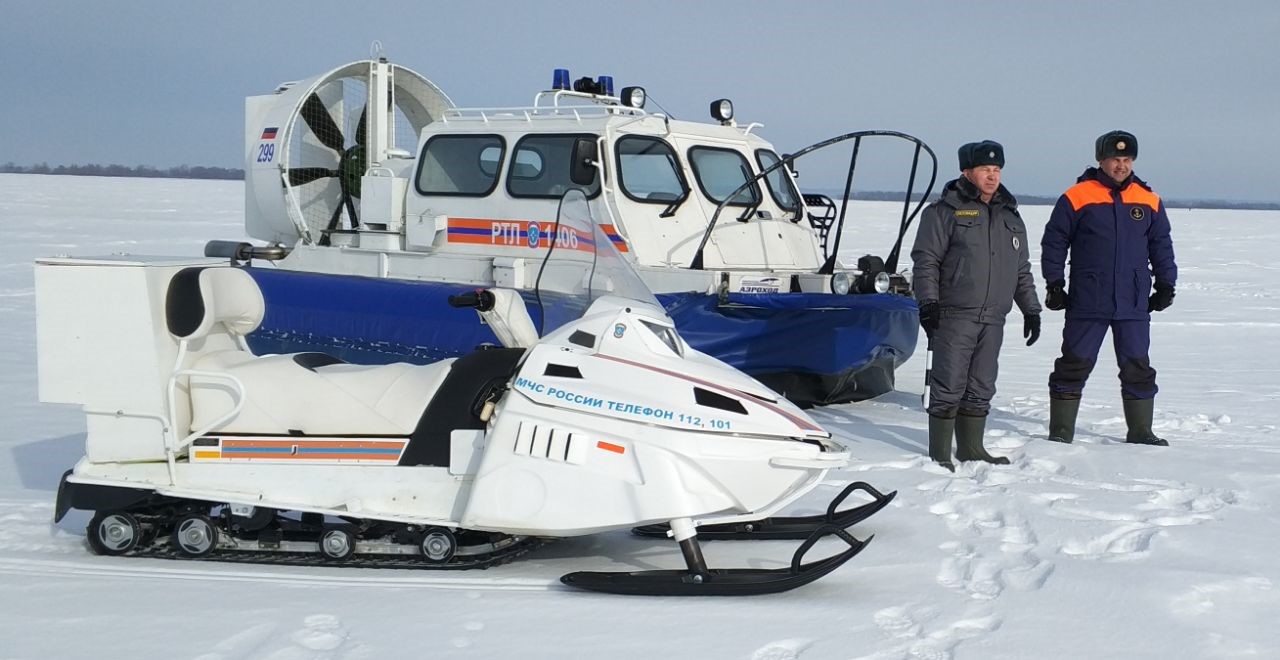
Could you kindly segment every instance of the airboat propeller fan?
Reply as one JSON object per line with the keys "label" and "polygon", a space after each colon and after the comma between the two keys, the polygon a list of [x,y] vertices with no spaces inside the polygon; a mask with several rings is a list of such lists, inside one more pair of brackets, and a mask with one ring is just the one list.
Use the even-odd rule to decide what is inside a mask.
{"label": "airboat propeller fan", "polygon": [[[300,116],[318,142],[334,152],[333,168],[321,167],[296,167],[288,170],[289,185],[299,186],[329,178],[338,178],[340,203],[335,206],[319,242],[322,246],[327,245],[333,231],[339,227],[344,210],[352,229],[360,226],[355,202],[360,196],[360,183],[367,166],[366,149],[367,123],[367,103],[362,109],[355,125],[355,138],[353,147],[346,147],[347,141],[341,130],[317,93],[311,93],[301,108]],[[393,98],[388,98],[388,109],[392,109]]]}
{"label": "airboat propeller fan", "polygon": [[[371,164],[385,164],[389,149],[415,150],[421,129],[454,105],[440,89],[419,74],[381,59],[354,62],[306,81],[283,85],[273,94],[248,98],[246,106],[247,161],[246,172],[246,231],[254,238],[291,245],[297,242],[327,244],[334,230],[360,227],[359,208],[362,178]],[[384,111],[368,113],[370,97],[386,89]],[[370,136],[385,136],[375,144],[370,144]]]}

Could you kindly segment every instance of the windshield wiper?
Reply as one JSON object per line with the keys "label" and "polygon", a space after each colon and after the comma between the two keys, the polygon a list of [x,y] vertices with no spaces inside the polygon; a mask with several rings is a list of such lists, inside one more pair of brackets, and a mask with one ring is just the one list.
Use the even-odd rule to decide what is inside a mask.
{"label": "windshield wiper", "polygon": [[683,204],[688,200],[689,196],[688,191],[683,195],[675,200],[660,213],[660,218],[667,218],[672,217]]}

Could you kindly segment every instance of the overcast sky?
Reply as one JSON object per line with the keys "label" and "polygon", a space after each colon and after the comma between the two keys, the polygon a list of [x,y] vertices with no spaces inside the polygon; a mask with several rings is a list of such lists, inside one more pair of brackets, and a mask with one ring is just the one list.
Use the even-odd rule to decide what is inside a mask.
{"label": "overcast sky", "polygon": [[[270,92],[281,81],[306,78],[369,55],[371,41],[380,40],[391,60],[427,76],[462,106],[528,105],[534,92],[550,85],[552,68],[569,67],[573,76],[612,74],[619,85],[639,84],[679,119],[705,119],[710,100],[732,97],[739,120],[762,122],[760,133],[785,152],[855,129],[893,129],[920,136],[939,154],[941,181],[955,176],[957,145],[990,137],[1006,146],[1005,182],[1015,194],[1058,195],[1093,161],[1093,139],[1109,129],[1124,128],[1140,138],[1136,172],[1166,197],[1280,202],[1280,3],[1272,1],[1042,2],[770,2],[699,0],[402,3],[406,6],[360,2],[77,2],[0,0],[0,79],[6,92],[0,106],[0,163],[114,163],[166,167],[184,164],[243,167],[244,96]],[[859,189],[903,189],[910,151],[873,148],[856,184]],[[842,175],[806,168],[801,162],[802,185],[842,184]]]}

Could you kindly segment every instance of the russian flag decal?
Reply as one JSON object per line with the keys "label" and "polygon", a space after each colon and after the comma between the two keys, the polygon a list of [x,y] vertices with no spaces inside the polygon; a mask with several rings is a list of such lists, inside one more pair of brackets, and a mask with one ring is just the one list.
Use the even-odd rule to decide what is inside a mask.
{"label": "russian flag decal", "polygon": [[260,140],[273,140],[276,138],[277,128],[279,127],[270,127],[264,129],[261,136]]}

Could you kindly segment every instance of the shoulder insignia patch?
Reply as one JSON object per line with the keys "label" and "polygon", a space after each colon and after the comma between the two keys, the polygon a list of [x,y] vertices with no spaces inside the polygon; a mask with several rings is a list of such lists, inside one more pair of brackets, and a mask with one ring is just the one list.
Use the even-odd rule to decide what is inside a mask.
{"label": "shoulder insignia patch", "polygon": [[957,217],[977,217],[980,215],[980,211],[976,210],[956,210],[953,214]]}
{"label": "shoulder insignia patch", "polygon": [[1143,208],[1140,206],[1135,206],[1131,208],[1130,213],[1131,218],[1136,221],[1140,221],[1143,220],[1145,214]]}

